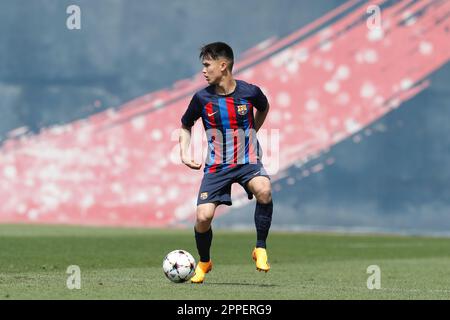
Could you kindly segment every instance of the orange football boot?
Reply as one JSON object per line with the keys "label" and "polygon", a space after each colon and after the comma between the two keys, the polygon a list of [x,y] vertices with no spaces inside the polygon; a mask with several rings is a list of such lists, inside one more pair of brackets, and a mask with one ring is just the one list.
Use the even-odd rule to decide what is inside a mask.
{"label": "orange football boot", "polygon": [[200,260],[196,267],[194,276],[191,279],[191,283],[203,283],[206,273],[210,272],[212,269],[212,262],[211,260],[208,262],[201,262]]}
{"label": "orange football boot", "polygon": [[267,273],[270,269],[270,266],[268,262],[267,252],[265,248],[254,248],[252,255],[253,260],[256,262],[256,269],[259,271],[263,271]]}

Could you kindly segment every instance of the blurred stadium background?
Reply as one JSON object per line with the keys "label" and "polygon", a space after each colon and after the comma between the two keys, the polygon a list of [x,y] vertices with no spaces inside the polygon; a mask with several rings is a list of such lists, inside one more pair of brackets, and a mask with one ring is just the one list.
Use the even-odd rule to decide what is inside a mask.
{"label": "blurred stadium background", "polygon": [[[1,0],[0,5],[0,137],[0,223],[22,223],[149,227],[187,227],[192,225],[196,197],[202,174],[175,162],[177,151],[176,128],[192,94],[206,85],[199,75],[198,48],[211,41],[226,41],[236,50],[236,78],[260,85],[271,101],[272,108],[265,128],[280,130],[279,170],[273,174],[274,228],[294,230],[326,230],[391,232],[414,234],[449,234],[450,224],[450,64],[450,1],[342,1],[254,0],[238,1],[194,0],[152,1],[99,0],[95,1]],[[225,228],[253,228],[254,203],[246,201],[240,189],[233,189],[234,207],[220,210],[214,226]],[[66,8],[73,3],[81,7],[81,30],[68,30]],[[382,29],[368,29],[368,5],[381,6]],[[269,159],[273,150],[264,150]]]}

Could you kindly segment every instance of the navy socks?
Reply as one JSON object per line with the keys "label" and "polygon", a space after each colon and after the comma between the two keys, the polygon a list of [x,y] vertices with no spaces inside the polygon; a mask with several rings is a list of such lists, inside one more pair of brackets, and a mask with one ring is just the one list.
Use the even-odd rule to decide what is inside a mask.
{"label": "navy socks", "polygon": [[257,202],[256,205],[254,218],[256,227],[257,237],[256,247],[266,248],[266,241],[271,224],[272,219],[273,207],[273,201],[267,204],[261,204]]}
{"label": "navy socks", "polygon": [[196,231],[194,226],[195,238],[198,252],[200,257],[200,261],[202,262],[206,262],[210,261],[210,249],[213,235],[211,226],[208,231],[204,233],[200,233]]}
{"label": "navy socks", "polygon": [[[271,224],[272,219],[273,207],[273,201],[267,204],[256,203],[255,213],[254,218],[256,229],[257,237],[256,248],[266,248],[266,242]],[[197,232],[194,227],[195,237],[196,243],[201,262],[206,262],[210,261],[210,249],[213,236],[212,229],[211,227],[207,232],[203,233]]]}

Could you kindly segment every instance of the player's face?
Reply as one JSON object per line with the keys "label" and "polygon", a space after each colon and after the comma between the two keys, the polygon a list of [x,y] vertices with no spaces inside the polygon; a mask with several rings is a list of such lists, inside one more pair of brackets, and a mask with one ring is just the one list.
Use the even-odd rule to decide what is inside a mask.
{"label": "player's face", "polygon": [[220,59],[220,58],[216,60],[212,59],[209,57],[205,57],[202,61],[203,67],[202,72],[206,80],[210,85],[219,83],[226,69],[227,65],[227,63],[225,59]]}

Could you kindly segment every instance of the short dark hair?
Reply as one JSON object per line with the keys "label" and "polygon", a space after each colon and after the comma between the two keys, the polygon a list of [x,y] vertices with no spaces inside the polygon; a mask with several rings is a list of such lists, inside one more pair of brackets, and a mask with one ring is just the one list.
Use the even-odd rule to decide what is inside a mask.
{"label": "short dark hair", "polygon": [[200,53],[199,58],[202,59],[206,57],[209,57],[216,61],[219,57],[227,58],[230,61],[229,66],[229,70],[232,71],[234,63],[234,54],[232,48],[227,44],[223,42],[215,42],[203,46],[200,50]]}

